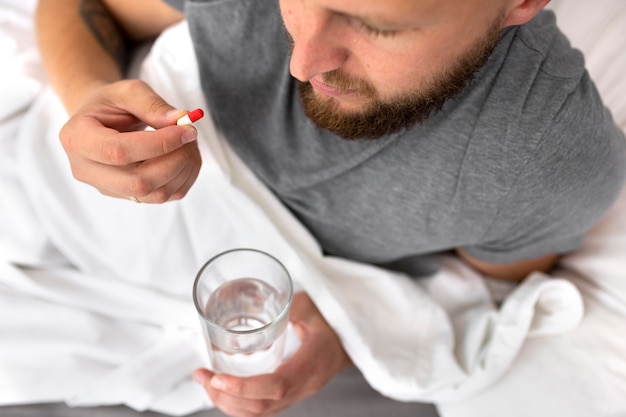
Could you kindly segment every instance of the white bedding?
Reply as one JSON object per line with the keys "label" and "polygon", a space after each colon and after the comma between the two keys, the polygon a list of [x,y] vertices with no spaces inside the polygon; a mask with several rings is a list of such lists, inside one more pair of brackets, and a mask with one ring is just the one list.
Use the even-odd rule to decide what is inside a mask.
{"label": "white bedding", "polygon": [[[562,268],[551,277],[535,273],[516,289],[505,288],[501,307],[495,302],[490,282],[451,257],[441,257],[442,272],[418,283],[408,277],[340,259],[322,257],[315,241],[229,150],[206,117],[199,124],[204,164],[198,180],[185,200],[160,206],[140,205],[101,196],[96,190],[74,181],[56,136],[66,116],[42,75],[32,32],[32,3],[0,0],[0,228],[0,405],[64,400],[71,405],[125,404],[138,410],[151,409],[179,416],[210,406],[203,393],[189,378],[191,371],[204,362],[205,354],[190,297],[192,277],[204,261],[217,252],[235,246],[250,246],[268,250],[283,260],[300,286],[310,294],[342,339],[352,359],[375,389],[395,399],[436,402],[442,417],[460,417],[480,415],[615,416],[626,414],[626,322],[626,193],[580,250],[563,261]],[[192,108],[204,105],[185,26],[179,24],[158,41],[142,67],[142,76],[175,106]],[[621,125],[626,126],[623,95],[611,95]],[[616,71],[598,55],[590,64],[611,78]],[[625,27],[603,22],[604,34]],[[612,61],[625,62],[623,52],[611,50]],[[614,19],[622,9],[610,9]]]}

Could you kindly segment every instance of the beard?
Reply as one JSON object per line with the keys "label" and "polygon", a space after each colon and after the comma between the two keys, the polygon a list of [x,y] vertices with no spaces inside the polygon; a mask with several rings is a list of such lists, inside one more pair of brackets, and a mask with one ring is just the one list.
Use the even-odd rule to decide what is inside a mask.
{"label": "beard", "polygon": [[386,101],[381,100],[374,88],[366,82],[346,75],[336,70],[323,74],[323,81],[341,90],[355,90],[369,101],[367,109],[357,112],[341,111],[337,103],[331,98],[321,98],[317,96],[310,82],[297,81],[300,95],[305,113],[317,126],[348,140],[361,139],[374,139],[400,131],[422,123],[435,113],[441,110],[446,102],[461,93],[471,81],[479,70],[484,67],[500,39],[501,31],[501,18],[490,29],[487,34],[462,57],[438,75],[419,91],[404,94]]}

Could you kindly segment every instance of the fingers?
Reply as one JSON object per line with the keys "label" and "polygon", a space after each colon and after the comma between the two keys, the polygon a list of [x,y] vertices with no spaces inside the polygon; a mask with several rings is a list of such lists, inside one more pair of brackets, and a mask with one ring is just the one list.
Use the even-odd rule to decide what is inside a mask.
{"label": "fingers", "polygon": [[224,374],[217,374],[212,377],[210,381],[210,385],[212,389],[220,390],[232,396],[240,398],[246,398],[252,400],[266,399],[271,400],[281,400],[290,391],[285,379],[280,374],[266,374],[244,378],[240,377],[235,377]]}
{"label": "fingers", "polygon": [[272,373],[245,378],[213,373],[206,370],[199,370],[195,375],[196,380],[200,382],[215,405],[230,416],[244,417],[251,416],[271,416],[318,391],[336,374],[351,364],[350,359],[343,349],[338,337],[326,322],[306,293],[297,293],[294,297],[290,318],[294,328],[301,341],[299,349]]}
{"label": "fingers", "polygon": [[[132,196],[141,197],[142,202],[159,203],[183,197],[196,179],[202,164],[196,141],[184,143],[197,137],[197,130],[190,126],[172,126],[154,131],[147,131],[127,133],[114,132],[109,135],[104,134],[98,144],[86,144],[83,149],[68,149],[67,153],[72,156],[72,170],[74,177],[80,181],[96,186],[104,195],[127,197]],[[171,131],[179,131],[172,135]]]}
{"label": "fingers", "polygon": [[199,173],[201,160],[196,143],[191,143],[186,146],[168,154],[138,163],[134,163],[124,166],[114,166],[87,161],[81,164],[81,171],[73,173],[76,178],[87,183],[95,183],[106,177],[106,182],[101,182],[99,187],[100,192],[106,195],[123,198],[134,196],[142,203],[161,203],[182,198],[192,186]]}
{"label": "fingers", "polygon": [[[120,132],[114,129],[102,126],[101,121],[91,117],[84,117],[75,122],[65,124],[60,133],[60,139],[67,154],[79,155],[87,160],[114,166],[125,166],[129,164],[158,157],[174,151],[186,144],[197,139],[197,130],[192,126],[168,126],[155,131],[146,131]],[[89,139],[95,132],[97,132],[97,139]]]}
{"label": "fingers", "polygon": [[194,372],[193,376],[194,380],[202,385],[208,390],[216,390],[221,391],[235,397],[251,399],[264,399],[279,400],[285,397],[289,389],[280,375],[272,374],[264,374],[256,376],[244,377],[237,377],[225,374],[217,374],[205,369],[199,369]]}
{"label": "fingers", "polygon": [[[174,108],[165,101],[147,84],[140,80],[133,79],[129,80],[124,80],[107,86],[105,90],[100,93],[101,97],[100,100],[107,103],[112,116],[116,116],[125,115],[133,117],[145,124],[156,129],[175,124],[177,119],[184,115],[187,111]],[[115,127],[115,121],[125,123],[129,120],[122,118],[118,119],[110,118],[111,127]],[[90,109],[88,105],[85,109],[88,115]]]}
{"label": "fingers", "polygon": [[222,411],[230,416],[272,416],[288,406],[290,402],[281,401],[287,397],[287,386],[280,375],[270,374],[241,378],[223,374],[217,374],[205,369],[200,369],[193,373],[194,380],[202,385],[211,399]]}
{"label": "fingers", "polygon": [[[68,156],[74,177],[97,188],[103,194],[127,199],[132,196],[145,203],[159,203],[182,198],[191,187],[200,172],[201,160],[196,142],[198,131],[191,125],[176,125],[177,120],[187,112],[173,108],[153,91],[147,84],[137,80],[127,80],[95,89],[60,131],[60,140]],[[146,131],[146,125],[154,128]]]}
{"label": "fingers", "polygon": [[229,416],[234,417],[273,417],[288,406],[283,404],[277,405],[275,401],[267,400],[251,400],[243,398],[231,396],[223,392],[217,391],[213,394],[209,392],[209,395],[214,404],[223,412]]}
{"label": "fingers", "polygon": [[147,189],[148,193],[143,195],[138,192],[137,196],[141,195],[141,201],[148,203],[161,203],[174,200],[179,200],[185,196],[197,178],[201,165],[201,158],[196,143],[191,143],[175,152],[153,160],[146,161],[140,165],[139,170],[145,169],[147,173],[144,178],[148,179],[152,179],[152,187]]}

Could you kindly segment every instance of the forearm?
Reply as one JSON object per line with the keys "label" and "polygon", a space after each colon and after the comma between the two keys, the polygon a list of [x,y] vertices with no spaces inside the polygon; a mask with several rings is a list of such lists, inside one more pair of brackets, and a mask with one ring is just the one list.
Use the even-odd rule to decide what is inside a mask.
{"label": "forearm", "polygon": [[[163,29],[181,18],[181,14],[157,0],[39,0],[36,21],[41,54],[51,83],[66,108],[70,116],[59,132],[59,139],[67,156],[75,178],[96,188],[104,195],[149,203],[160,203],[183,198],[193,184],[200,170],[201,160],[196,140],[198,131],[192,126],[180,126],[175,122],[185,113],[167,102],[148,85],[140,80],[121,80],[125,73],[125,64],[133,41],[156,37]],[[146,130],[146,125],[155,129]]]}
{"label": "forearm", "polygon": [[489,276],[493,278],[511,281],[521,281],[534,271],[549,273],[557,261],[559,256],[555,254],[549,254],[539,258],[530,259],[504,264],[495,264],[482,261],[472,257],[461,249],[457,249],[456,253],[467,263],[481,273]]}
{"label": "forearm", "polygon": [[50,82],[68,111],[72,113],[89,90],[95,86],[119,80],[123,77],[127,62],[132,51],[133,42],[153,39],[168,26],[183,19],[183,15],[163,2],[155,0],[39,0],[36,16],[36,23],[39,47],[44,65]]}
{"label": "forearm", "polygon": [[95,86],[121,79],[127,55],[127,41],[114,19],[110,16],[102,3],[98,0],[39,0],[36,16],[37,38],[42,59],[50,82],[68,111],[72,114],[86,93]]}

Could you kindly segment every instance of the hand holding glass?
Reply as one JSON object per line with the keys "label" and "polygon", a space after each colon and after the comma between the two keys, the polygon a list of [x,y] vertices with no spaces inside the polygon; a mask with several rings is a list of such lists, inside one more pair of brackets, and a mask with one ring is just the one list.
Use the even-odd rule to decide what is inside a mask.
{"label": "hand holding glass", "polygon": [[269,254],[253,249],[234,249],[215,256],[202,267],[196,277],[193,290],[193,296],[196,309],[199,313],[213,371],[239,376],[248,376],[271,372],[279,365],[283,358],[289,311],[293,296],[293,285],[288,272],[278,260]]}

